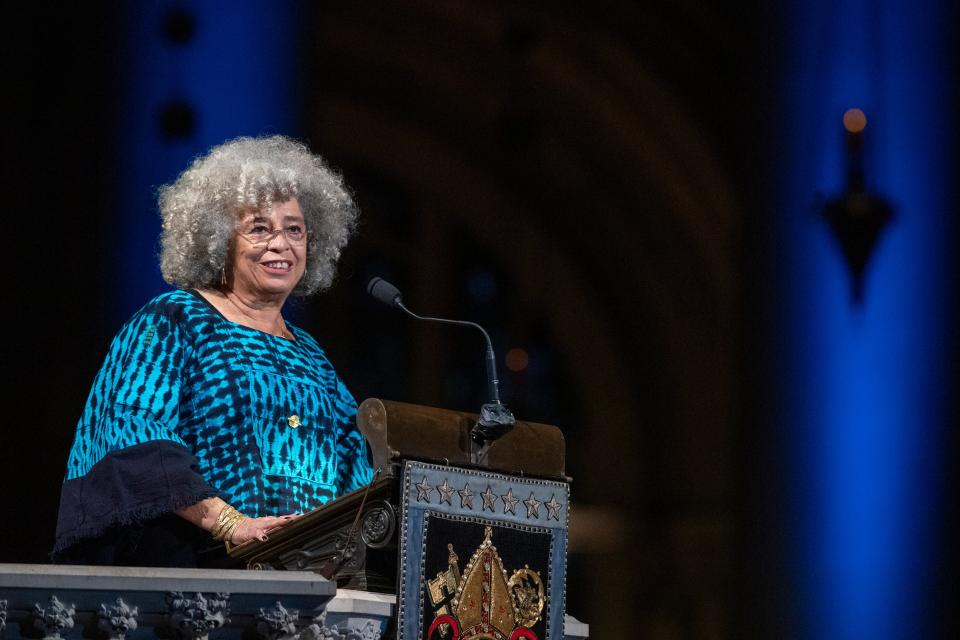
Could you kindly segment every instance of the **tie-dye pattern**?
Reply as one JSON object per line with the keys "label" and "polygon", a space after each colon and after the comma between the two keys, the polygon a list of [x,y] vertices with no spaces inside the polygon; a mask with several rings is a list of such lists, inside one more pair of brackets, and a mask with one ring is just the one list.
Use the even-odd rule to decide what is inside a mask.
{"label": "tie-dye pattern", "polygon": [[226,500],[246,515],[257,516],[307,511],[341,494],[367,484],[372,474],[363,438],[353,425],[357,406],[315,340],[300,328],[290,327],[296,341],[283,339],[229,322],[194,292],[174,291],[155,298],[136,314],[119,332],[95,381],[79,424],[67,467],[66,483],[83,478],[102,459],[125,448],[160,439],[183,446],[196,457],[201,475]]}

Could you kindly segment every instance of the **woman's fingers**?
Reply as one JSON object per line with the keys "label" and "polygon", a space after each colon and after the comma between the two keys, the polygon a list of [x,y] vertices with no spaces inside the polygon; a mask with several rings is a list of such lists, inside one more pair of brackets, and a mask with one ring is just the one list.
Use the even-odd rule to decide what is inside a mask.
{"label": "woman's fingers", "polygon": [[269,532],[278,528],[300,517],[300,514],[290,514],[282,516],[268,516],[257,518],[247,518],[242,521],[234,531],[230,541],[235,544],[241,544],[247,541],[256,539],[262,542],[269,539]]}
{"label": "woman's fingers", "polygon": [[277,528],[296,520],[299,516],[292,514],[275,517],[266,517],[260,519],[265,521],[265,528],[268,530]]}

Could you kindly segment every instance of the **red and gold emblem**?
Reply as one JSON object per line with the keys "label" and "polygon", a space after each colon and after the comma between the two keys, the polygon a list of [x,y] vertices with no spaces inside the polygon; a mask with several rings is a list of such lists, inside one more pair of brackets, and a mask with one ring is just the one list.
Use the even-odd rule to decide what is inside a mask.
{"label": "red and gold emblem", "polygon": [[538,572],[526,566],[514,572],[509,578],[501,558],[492,542],[493,529],[488,526],[485,530],[484,540],[474,553],[461,575],[459,568],[459,559],[452,544],[448,544],[448,569],[437,574],[436,578],[428,581],[426,587],[435,611],[435,617],[428,630],[427,639],[441,638],[445,640],[538,640],[531,628],[540,620],[545,603],[543,583]]}

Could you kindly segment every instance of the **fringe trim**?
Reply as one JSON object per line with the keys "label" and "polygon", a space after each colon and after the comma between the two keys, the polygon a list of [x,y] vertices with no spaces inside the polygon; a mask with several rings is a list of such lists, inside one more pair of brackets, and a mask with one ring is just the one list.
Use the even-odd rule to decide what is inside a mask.
{"label": "fringe trim", "polygon": [[207,498],[219,496],[219,492],[211,488],[204,491],[176,496],[171,496],[165,502],[146,505],[114,513],[111,518],[103,520],[92,525],[83,526],[57,538],[54,548],[49,554],[52,562],[56,563],[57,555],[72,546],[82,541],[100,536],[113,526],[121,526],[134,524],[155,518],[175,511],[180,508],[192,505]]}

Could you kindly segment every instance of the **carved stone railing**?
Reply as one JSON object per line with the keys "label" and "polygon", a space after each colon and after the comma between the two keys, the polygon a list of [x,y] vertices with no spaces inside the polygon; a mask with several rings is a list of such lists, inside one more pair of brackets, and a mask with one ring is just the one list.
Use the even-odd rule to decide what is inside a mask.
{"label": "carved stone railing", "polygon": [[[337,589],[335,584],[312,572],[212,570],[12,564],[0,564],[0,636],[9,640],[24,638],[35,640],[151,640],[156,637],[165,640],[387,640],[392,638],[396,601],[392,595]],[[566,640],[580,640],[588,637],[588,626],[566,617]]]}

